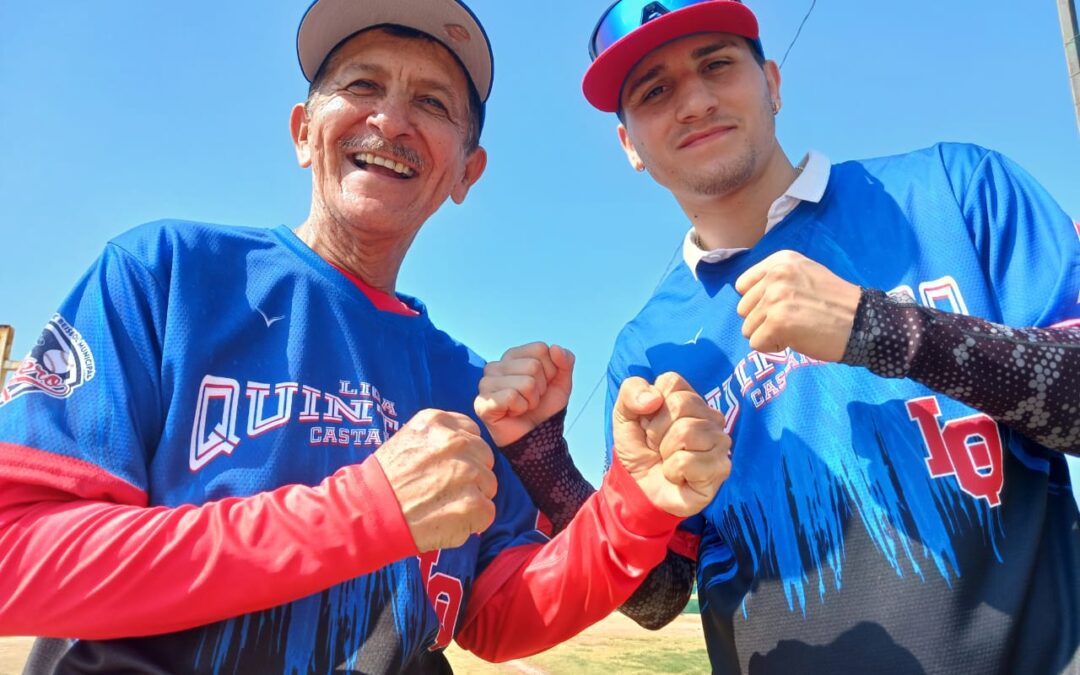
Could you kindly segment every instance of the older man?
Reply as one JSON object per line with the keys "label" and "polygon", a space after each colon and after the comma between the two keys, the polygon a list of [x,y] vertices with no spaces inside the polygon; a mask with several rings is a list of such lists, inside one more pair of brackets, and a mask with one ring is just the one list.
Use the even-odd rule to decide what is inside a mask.
{"label": "older man", "polygon": [[[503,459],[495,456],[470,413],[482,373],[480,359],[431,325],[422,303],[394,293],[399,266],[419,228],[448,197],[460,203],[484,170],[485,152],[478,144],[493,69],[487,39],[475,17],[456,0],[317,0],[299,26],[297,48],[311,94],[292,111],[291,129],[299,163],[313,171],[311,215],[295,231],[244,229],[170,221],[149,224],[116,238],[62,306],[0,399],[0,633],[43,635],[28,665],[29,672],[443,672],[450,669],[440,650],[454,637],[486,658],[506,658],[541,649],[568,637],[624,600],[663,552],[679,518],[702,509],[725,475],[726,455],[721,420],[675,376],[626,388],[621,462],[568,530],[550,541],[535,529],[537,513]],[[532,344],[501,378],[487,379],[480,409],[500,443],[532,427],[529,411],[544,411],[568,389],[570,355],[562,350]]]}

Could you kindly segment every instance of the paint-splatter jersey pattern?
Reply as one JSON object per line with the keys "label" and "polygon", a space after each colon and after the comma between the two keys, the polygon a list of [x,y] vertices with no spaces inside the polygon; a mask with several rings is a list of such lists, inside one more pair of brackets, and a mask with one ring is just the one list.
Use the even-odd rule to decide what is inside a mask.
{"label": "paint-splatter jersey pattern", "polygon": [[[820,203],[803,202],[753,248],[725,261],[677,267],[619,336],[609,369],[609,412],[621,379],[677,371],[724,415],[734,443],[733,472],[703,516],[698,588],[710,658],[715,672],[1050,673],[1076,667],[1080,633],[1080,538],[1065,458],[977,412],[910,380],[881,378],[862,368],[822,363],[793,352],[757,353],[741,335],[734,281],[747,269],[779,250],[794,249],[857,285],[885,290],[929,306],[1013,326],[1049,326],[1080,318],[1080,231],[1035,181],[1007,158],[971,145],[941,145],[906,155],[835,165]],[[1053,363],[1033,364],[1034,378],[1063,377]]]}

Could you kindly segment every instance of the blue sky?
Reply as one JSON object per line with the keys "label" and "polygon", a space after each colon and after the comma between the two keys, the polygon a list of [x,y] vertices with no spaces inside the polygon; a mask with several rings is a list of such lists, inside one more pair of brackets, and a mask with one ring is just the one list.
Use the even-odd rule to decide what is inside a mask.
{"label": "blue sky", "polygon": [[[306,1],[196,0],[174,3],[121,0],[98,2],[0,2],[0,115],[4,152],[0,168],[0,322],[17,326],[16,355],[26,353],[44,322],[109,238],[141,222],[168,217],[250,226],[297,225],[308,215],[310,177],[296,165],[288,133],[288,110],[306,91],[294,52],[295,29]],[[446,205],[424,228],[404,266],[399,289],[423,298],[437,323],[490,359],[512,345],[535,340],[559,342],[579,355],[570,418],[582,415],[569,434],[572,451],[588,478],[598,481],[602,463],[602,389],[586,407],[586,398],[603,374],[615,335],[643,304],[675,252],[687,224],[670,195],[628,167],[616,142],[614,117],[593,111],[579,93],[588,35],[608,0],[545,3],[475,0],[469,3],[486,25],[496,52],[495,82],[483,142],[490,154],[487,172],[463,206]],[[973,142],[1002,151],[1028,169],[1074,217],[1080,217],[1080,148],[1054,1],[910,0],[902,3],[820,0],[783,69],[784,108],[778,120],[781,143],[795,162],[811,147],[839,160],[902,152],[944,140]],[[762,23],[766,52],[778,59],[789,44],[810,2],[750,0]]]}

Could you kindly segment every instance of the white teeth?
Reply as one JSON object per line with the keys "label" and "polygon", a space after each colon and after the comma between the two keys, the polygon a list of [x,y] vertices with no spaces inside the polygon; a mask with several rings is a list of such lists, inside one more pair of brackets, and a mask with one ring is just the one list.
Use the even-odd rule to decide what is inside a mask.
{"label": "white teeth", "polygon": [[415,175],[415,171],[401,163],[368,153],[361,153],[355,156],[357,160],[365,164],[380,166],[394,171],[406,177],[411,177]]}

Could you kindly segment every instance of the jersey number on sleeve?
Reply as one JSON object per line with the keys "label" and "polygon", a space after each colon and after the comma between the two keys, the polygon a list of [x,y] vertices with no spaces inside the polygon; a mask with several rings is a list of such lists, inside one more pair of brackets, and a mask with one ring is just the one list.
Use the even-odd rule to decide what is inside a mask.
{"label": "jersey number on sleeve", "polygon": [[463,598],[463,585],[460,579],[434,570],[441,556],[441,551],[431,551],[420,555],[419,559],[422,578],[424,579],[429,599],[439,620],[440,628],[436,641],[429,649],[433,651],[447,647],[454,636]]}

